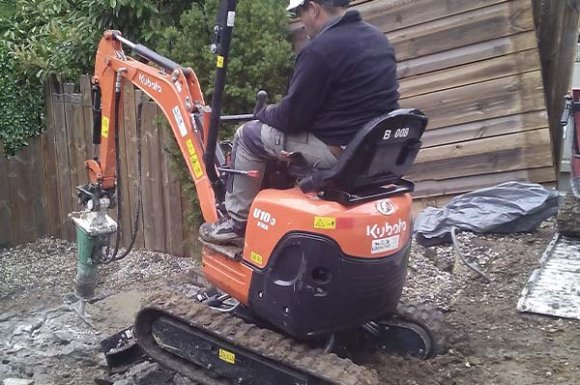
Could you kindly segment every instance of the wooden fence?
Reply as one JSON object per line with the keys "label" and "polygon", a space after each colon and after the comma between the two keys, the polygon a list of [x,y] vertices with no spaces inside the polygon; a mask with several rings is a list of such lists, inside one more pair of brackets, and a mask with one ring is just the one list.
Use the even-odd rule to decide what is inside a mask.
{"label": "wooden fence", "polygon": [[413,1],[371,1],[358,6],[366,19],[384,31],[394,46],[397,54],[402,107],[417,107],[429,116],[430,120],[417,161],[409,178],[418,182],[416,197],[428,198],[423,202],[440,201],[452,195],[511,180],[525,180],[544,183],[555,181],[540,63],[530,0],[417,0]]}
{"label": "wooden fence", "polygon": [[[18,244],[48,235],[70,240],[74,240],[74,226],[68,218],[68,213],[80,209],[74,190],[75,186],[86,184],[87,178],[83,165],[84,161],[95,156],[92,140],[92,112],[89,76],[83,76],[80,81],[80,93],[75,90],[75,84],[60,85],[52,81],[47,88],[46,131],[13,157],[0,159],[0,174],[0,244]],[[193,211],[191,202],[186,199],[176,175],[168,152],[172,147],[172,139],[155,104],[144,100],[144,94],[125,83],[120,134],[121,201],[122,245],[129,244],[137,206],[139,181],[138,172],[137,119],[140,118],[142,176],[141,181],[142,207],[135,247],[168,252],[177,255],[194,253],[196,231],[184,225]]]}
{"label": "wooden fence", "polygon": [[[552,144],[557,136],[556,128],[549,129],[543,83],[554,101],[566,82],[562,75],[556,81],[552,72],[542,71],[542,63],[564,69],[567,58],[558,57],[556,50],[539,49],[534,24],[542,26],[537,30],[541,47],[557,40],[560,48],[566,45],[570,35],[577,36],[578,0],[547,2],[538,0],[359,0],[353,3],[366,19],[386,33],[397,51],[402,106],[421,108],[431,118],[422,148],[410,178],[417,181],[416,197],[420,206],[440,203],[453,195],[510,180],[524,180],[550,184],[555,181]],[[0,243],[19,244],[47,234],[72,240],[73,225],[66,220],[67,214],[78,208],[73,187],[86,182],[83,160],[92,157],[91,132],[92,120],[88,77],[82,77],[78,93],[73,85],[57,86],[54,82],[47,91],[47,131],[10,160],[0,158],[0,180]],[[143,178],[142,185],[143,206],[139,234],[136,246],[178,254],[191,254],[196,230],[184,226],[192,208],[175,176],[166,150],[172,141],[158,118],[156,106],[143,100],[141,93],[125,85],[121,138],[121,193],[124,198],[121,216],[125,245],[131,230],[138,193],[136,122],[141,108]],[[553,18],[562,21],[555,26]]]}

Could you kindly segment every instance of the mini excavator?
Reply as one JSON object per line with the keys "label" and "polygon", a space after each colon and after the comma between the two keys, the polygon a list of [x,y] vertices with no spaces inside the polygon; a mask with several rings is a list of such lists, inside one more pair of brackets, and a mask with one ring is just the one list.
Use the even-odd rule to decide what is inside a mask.
{"label": "mini excavator", "polygon": [[[159,298],[140,310],[130,333],[123,334],[125,339],[133,338],[140,351],[156,362],[204,384],[308,384],[365,385],[380,383],[375,372],[353,362],[355,349],[394,352],[421,358],[433,357],[441,347],[435,318],[416,306],[404,306],[400,302],[410,252],[412,226],[411,207],[414,184],[404,179],[419,150],[428,118],[415,109],[400,109],[377,117],[363,127],[345,149],[334,168],[326,170],[309,169],[300,163],[300,153],[268,170],[262,189],[252,204],[243,248],[203,244],[202,257],[203,273],[213,288],[193,298],[178,294],[169,298]],[[100,263],[118,260],[118,240],[111,256],[108,238],[121,227],[105,213],[121,203],[118,161],[120,104],[123,96],[121,81],[126,79],[156,102],[169,123],[194,182],[205,221],[212,223],[224,214],[224,184],[230,173],[244,173],[250,177],[253,171],[232,169],[226,149],[217,142],[220,123],[252,121],[254,114],[220,116],[230,44],[235,17],[236,0],[221,0],[212,50],[217,56],[212,106],[206,105],[196,74],[144,46],[130,42],[118,31],[107,31],[99,43],[93,80],[94,140],[99,156],[85,162],[89,182],[76,190],[85,210],[75,220],[78,241],[77,294],[86,301],[93,295],[96,282],[94,267]],[[120,344],[108,344],[111,355],[128,353]],[[265,95],[259,92],[255,112],[264,106]],[[138,59],[127,56],[122,47],[131,49]]]}

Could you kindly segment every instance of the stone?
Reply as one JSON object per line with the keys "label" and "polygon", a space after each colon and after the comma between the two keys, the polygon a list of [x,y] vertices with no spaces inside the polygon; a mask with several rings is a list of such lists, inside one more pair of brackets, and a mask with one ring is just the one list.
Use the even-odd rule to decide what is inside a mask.
{"label": "stone", "polygon": [[121,379],[123,380],[116,381],[112,384],[115,385],[134,385],[134,382],[131,381],[127,379]]}
{"label": "stone", "polygon": [[2,385],[32,385],[34,384],[34,380],[30,379],[12,378],[8,378],[3,380]]}
{"label": "stone", "polygon": [[1,313],[0,314],[0,322],[4,322],[10,320],[10,319],[15,317],[17,314],[16,312],[12,310],[8,310],[8,311]]}
{"label": "stone", "polygon": [[14,336],[16,336],[30,333],[32,331],[33,327],[33,326],[29,324],[27,325],[20,325],[15,328],[12,334]]}

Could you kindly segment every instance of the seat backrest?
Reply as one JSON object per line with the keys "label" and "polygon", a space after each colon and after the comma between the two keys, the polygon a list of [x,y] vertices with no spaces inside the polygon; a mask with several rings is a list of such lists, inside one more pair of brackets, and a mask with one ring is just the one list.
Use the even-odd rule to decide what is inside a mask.
{"label": "seat backrest", "polygon": [[337,189],[350,193],[357,193],[365,189],[383,186],[398,182],[412,165],[421,146],[421,138],[428,122],[427,117],[417,109],[398,109],[374,119],[365,125],[355,136],[341,155],[337,164],[329,170],[311,170],[307,176],[301,181],[300,185],[303,191],[318,191],[325,188]]}

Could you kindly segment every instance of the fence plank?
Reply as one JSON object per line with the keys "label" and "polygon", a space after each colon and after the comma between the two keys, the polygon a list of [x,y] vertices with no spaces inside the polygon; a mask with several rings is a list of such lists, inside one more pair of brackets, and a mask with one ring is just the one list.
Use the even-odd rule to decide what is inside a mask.
{"label": "fence plank", "polygon": [[12,205],[11,205],[13,216],[12,224],[14,232],[16,244],[29,242],[35,239],[35,234],[34,211],[31,194],[34,189],[31,179],[30,164],[31,166],[32,147],[29,145],[18,151],[9,161],[9,186]]}
{"label": "fence plank", "polygon": [[[139,182],[138,177],[137,150],[137,138],[136,134],[137,118],[136,114],[138,106],[136,102],[136,96],[134,86],[126,80],[123,84],[123,100],[124,122],[125,145],[124,150],[126,154],[127,164],[127,173],[128,201],[131,202],[130,208],[131,226],[131,231],[133,231],[134,221],[137,209],[138,195],[138,186]],[[142,232],[138,231],[134,247],[141,248],[144,246]],[[142,228],[142,216],[138,219],[140,220],[139,228]]]}
{"label": "fence plank", "polygon": [[[67,128],[66,133],[67,134],[66,141],[68,149],[69,158],[70,182],[72,190],[79,184],[79,166],[77,146],[78,131],[76,126],[74,106],[78,101],[76,100],[78,95],[75,94],[75,87],[74,83],[64,83],[63,88],[64,97],[65,105],[64,103],[65,123]],[[71,208],[75,208],[74,203],[71,198]]]}
{"label": "fence plank", "polygon": [[440,180],[428,180],[418,184],[413,194],[413,198],[422,198],[442,195],[459,194],[494,185],[510,181],[525,181],[539,183],[545,183],[553,181],[553,167],[544,167],[525,170],[519,170],[495,173],[490,175],[480,175],[466,176],[457,178]]}
{"label": "fence plank", "polygon": [[547,114],[545,110],[537,111],[478,121],[476,122],[444,127],[426,131],[422,138],[423,143],[422,148],[426,148],[484,138],[538,129],[547,126]]}
{"label": "fence plank", "polygon": [[31,188],[28,192],[27,200],[31,210],[32,215],[30,223],[34,236],[28,241],[32,241],[47,234],[48,229],[44,214],[43,193],[44,180],[43,175],[44,174],[42,158],[41,159],[43,142],[40,137],[36,137],[28,144],[29,151],[27,155],[26,171],[25,178],[29,179],[29,183]]}
{"label": "fence plank", "polygon": [[70,170],[69,149],[67,139],[67,128],[65,114],[65,99],[61,85],[54,81],[50,81],[49,84],[52,91],[52,100],[53,112],[55,120],[55,135],[57,175],[59,190],[60,212],[60,219],[62,226],[62,234],[65,239],[70,240],[74,240],[74,227],[66,220],[68,213],[72,212],[72,190]]}
{"label": "fence plank", "polygon": [[91,159],[99,154],[96,151],[96,146],[92,142],[93,122],[93,118],[91,86],[90,75],[82,75],[80,79],[80,87],[81,101],[83,114],[84,132],[86,143],[86,148],[85,159]]}
{"label": "fence plank", "polygon": [[372,1],[357,7],[364,19],[375,26],[379,26],[383,32],[390,32],[401,29],[410,27],[446,17],[471,11],[508,1],[508,0],[439,0],[435,1],[429,0],[402,1],[398,0],[391,0],[389,1]]}
{"label": "fence plank", "polygon": [[540,71],[536,71],[528,73],[492,80],[444,91],[402,99],[401,106],[419,108],[430,117],[428,129],[432,129],[510,115],[537,110],[544,110],[544,96]]}
{"label": "fence plank", "polygon": [[161,170],[161,149],[160,138],[164,117],[161,111],[155,106],[155,112],[154,123],[151,131],[146,133],[149,152],[149,176],[151,184],[151,200],[150,205],[153,215],[153,222],[156,230],[152,242],[153,250],[165,251],[165,241],[166,237],[164,220],[163,187],[163,180]]}
{"label": "fence plank", "polygon": [[47,224],[48,235],[59,237],[63,237],[62,228],[62,221],[60,216],[61,210],[59,197],[59,193],[56,146],[55,139],[55,119],[53,102],[51,93],[51,89],[48,84],[45,87],[46,125],[46,131],[41,135],[43,172],[43,193],[45,220]]}
{"label": "fence plank", "polygon": [[405,60],[482,42],[523,32],[534,30],[532,11],[529,0],[514,0],[462,14],[453,16],[392,32],[387,34],[396,51],[398,60]]}
{"label": "fence plank", "polygon": [[153,250],[158,250],[163,249],[164,245],[163,237],[164,235],[163,205],[161,188],[160,163],[158,132],[158,125],[156,121],[158,118],[159,112],[155,104],[150,102],[144,102],[142,109],[143,147],[143,165],[144,169],[143,178],[143,222],[144,238],[145,248]]}
{"label": "fence plank", "polygon": [[403,61],[398,58],[397,70],[397,74],[400,79],[430,72],[459,66],[487,59],[532,49],[537,49],[537,43],[534,31],[527,31],[510,36],[495,39],[428,55],[416,58],[412,58]]}
{"label": "fence plank", "polygon": [[128,166],[126,148],[126,142],[129,140],[125,129],[124,110],[124,104],[121,102],[119,106],[119,113],[117,130],[119,137],[119,150],[117,154],[117,162],[119,162],[120,173],[117,177],[118,192],[120,189],[120,199],[118,198],[117,203],[120,203],[121,213],[120,212],[121,218],[116,218],[121,224],[121,242],[123,246],[127,247],[130,242],[132,233],[131,230],[132,225],[131,208],[133,204],[130,199],[129,190],[130,183],[128,176]]}
{"label": "fence plank", "polygon": [[0,151],[0,247],[14,245],[14,235],[12,229],[12,222],[14,215],[12,212],[10,191],[9,190],[10,185],[8,160]]}
{"label": "fence plank", "polygon": [[420,76],[409,77],[401,80],[399,91],[404,98],[445,90],[495,79],[535,71],[540,69],[540,63],[537,50],[533,49],[480,61],[457,67],[449,68]]}
{"label": "fence plank", "polygon": [[429,180],[437,180],[481,174],[488,174],[516,170],[553,166],[551,153],[545,149],[550,144],[549,129],[543,129],[472,141],[459,144],[442,146],[430,148],[420,151],[417,161],[409,174],[409,178],[416,181]]}
{"label": "fence plank", "polygon": [[174,255],[183,255],[182,208],[181,202],[180,185],[173,168],[168,150],[175,143],[172,132],[169,127],[163,126],[160,137],[161,141],[162,158],[163,193],[165,228],[166,248],[168,252]]}

